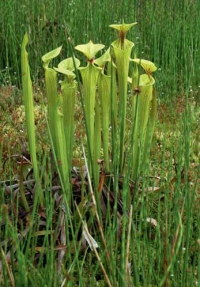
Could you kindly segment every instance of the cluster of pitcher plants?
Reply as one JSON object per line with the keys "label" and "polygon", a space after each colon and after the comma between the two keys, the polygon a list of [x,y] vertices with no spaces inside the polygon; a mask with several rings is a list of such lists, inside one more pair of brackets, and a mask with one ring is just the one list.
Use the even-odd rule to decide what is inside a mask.
{"label": "cluster of pitcher plants", "polygon": [[[22,169],[24,163],[22,158],[19,182],[9,187],[7,191],[16,188],[14,195],[19,190],[19,201],[11,203],[15,205],[14,211],[20,210],[15,216],[22,234],[29,234],[32,239],[33,226],[43,238],[35,241],[38,251],[47,241],[54,246],[58,243],[57,270],[61,271],[65,255],[71,258],[71,253],[65,250],[77,250],[76,241],[80,229],[82,229],[82,235],[95,253],[108,285],[112,286],[96,249],[98,245],[92,231],[94,226],[91,219],[96,218],[94,222],[97,223],[100,238],[105,251],[108,269],[113,279],[117,268],[110,268],[111,256],[105,239],[103,230],[107,216],[113,220],[113,229],[117,238],[123,238],[119,241],[120,257],[119,278],[124,282],[123,274],[128,274],[129,247],[130,239],[131,222],[132,206],[134,195],[138,187],[138,183],[148,170],[150,147],[156,119],[156,96],[153,88],[155,81],[152,74],[157,68],[152,62],[135,57],[134,43],[126,39],[127,31],[137,23],[127,24],[109,25],[118,31],[119,36],[117,40],[113,41],[106,51],[104,44],[96,44],[92,42],[74,47],[69,38],[69,46],[71,50],[71,57],[63,60],[55,67],[50,65],[61,52],[62,46],[50,51],[42,57],[44,71],[47,102],[47,116],[44,112],[51,149],[51,156],[47,149],[40,163],[38,158],[35,125],[33,92],[27,51],[28,35],[24,36],[21,52],[22,84],[30,158],[32,166],[31,176],[35,177],[24,181]],[[80,98],[85,123],[84,127],[87,141],[82,140],[82,151],[84,158],[84,166],[73,167],[74,136],[76,127],[75,116],[76,98]],[[44,170],[49,171],[46,161],[53,155],[53,165],[56,169],[56,178],[60,182],[55,186],[53,180],[53,172],[49,170],[50,176],[44,177]],[[53,200],[53,208],[52,217],[48,214],[49,200]],[[81,53],[85,56],[86,66],[82,65],[78,57]],[[5,263],[10,261],[10,251],[5,256]],[[41,219],[38,224],[35,218],[35,212]],[[125,231],[129,224],[129,234]],[[89,221],[85,214],[90,213]],[[0,271],[3,266],[0,260]],[[9,267],[6,263],[6,267],[9,273]]]}
{"label": "cluster of pitcher plants", "polygon": [[[95,57],[97,53],[102,52],[104,44],[93,44],[91,40],[88,44],[76,46],[74,50],[69,39],[71,50],[71,57],[63,60],[55,67],[50,67],[50,62],[61,53],[62,46],[50,51],[42,57],[43,65],[45,72],[45,78],[47,102],[47,124],[54,160],[62,190],[60,206],[63,219],[68,214],[66,223],[61,227],[62,232],[58,235],[60,244],[66,245],[66,233],[73,232],[73,227],[77,223],[82,226],[83,236],[92,250],[94,250],[108,285],[111,286],[110,281],[96,251],[97,243],[89,231],[92,227],[91,220],[85,222],[85,214],[89,211],[91,218],[95,217],[103,246],[106,251],[107,262],[110,262],[110,257],[105,240],[102,225],[110,210],[114,210],[113,217],[114,226],[118,226],[115,232],[121,235],[122,239],[119,247],[121,251],[120,270],[121,274],[127,274],[128,264],[126,241],[127,216],[121,216],[131,210],[135,194],[138,187],[138,179],[147,171],[150,148],[156,117],[156,97],[153,86],[155,81],[151,73],[156,70],[156,66],[151,62],[140,58],[132,58],[134,43],[126,39],[126,32],[137,23],[127,24],[123,23],[119,25],[110,25],[110,27],[118,30],[119,36],[100,57]],[[34,206],[44,206],[45,196],[37,160],[34,121],[33,96],[26,46],[28,42],[28,36],[25,35],[22,46],[22,79],[29,147],[35,180]],[[85,163],[85,174],[78,178],[77,183],[73,187],[72,172],[73,148],[75,129],[76,124],[74,115],[77,92],[80,92],[81,104],[84,116],[87,145],[83,139],[82,146]],[[86,66],[81,66],[80,60],[74,56],[79,53],[83,53],[86,58]],[[64,259],[65,251],[61,250],[58,255],[58,271]],[[24,207],[29,212],[29,206],[22,188],[21,196]],[[58,84],[58,72],[63,76],[63,80]],[[78,201],[74,195],[78,191],[79,195]],[[120,274],[120,280],[124,280]],[[120,213],[120,224],[118,222]],[[70,229],[65,227],[70,225]]]}
{"label": "cluster of pitcher plants", "polygon": [[[156,96],[153,88],[155,81],[152,74],[157,68],[152,62],[137,57],[132,58],[134,43],[125,38],[128,30],[137,23],[127,24],[109,25],[118,31],[119,35],[118,39],[112,42],[109,48],[104,52],[104,44],[95,44],[91,41],[86,44],[76,46],[74,51],[71,42],[72,57],[62,60],[57,67],[50,67],[50,62],[61,53],[62,46],[47,53],[42,58],[45,75],[46,92],[48,107],[48,127],[55,161],[58,168],[63,188],[68,199],[70,195],[70,180],[72,166],[74,134],[75,129],[74,114],[77,91],[79,91],[85,119],[85,127],[87,138],[88,171],[93,179],[93,188],[99,187],[100,168],[99,159],[103,161],[103,171],[114,174],[123,175],[129,180],[136,182],[138,178],[145,170],[148,165],[149,151],[156,118]],[[35,178],[39,185],[39,173],[36,152],[36,146],[34,124],[33,95],[26,47],[28,43],[28,37],[26,33],[22,46],[22,74],[23,94],[25,106],[29,145],[30,152]],[[86,66],[81,66],[79,59],[74,56],[75,50],[85,55],[87,62]],[[38,197],[42,205],[43,195],[39,187]],[[63,74],[63,80],[58,84],[58,73]],[[61,86],[60,92],[58,92],[58,85]],[[100,58],[95,56],[101,52]],[[145,72],[140,73],[141,69]]]}

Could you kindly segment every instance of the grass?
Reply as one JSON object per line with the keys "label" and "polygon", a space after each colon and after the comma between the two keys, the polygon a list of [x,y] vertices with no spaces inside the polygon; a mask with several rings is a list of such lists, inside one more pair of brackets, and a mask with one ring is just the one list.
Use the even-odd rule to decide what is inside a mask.
{"label": "grass", "polygon": [[[161,286],[187,287],[200,286],[200,248],[199,207],[200,199],[199,160],[200,156],[199,141],[199,86],[198,77],[200,64],[198,50],[199,40],[198,1],[168,1],[168,7],[161,1],[127,1],[122,7],[122,1],[102,1],[100,8],[98,1],[58,1],[54,0],[43,6],[36,1],[9,1],[0,3],[2,18],[0,24],[0,36],[3,41],[0,50],[2,60],[0,68],[0,79],[3,84],[0,90],[0,241],[0,286]],[[53,155],[49,153],[50,145],[45,116],[46,107],[41,57],[45,53],[63,43],[68,29],[75,45],[93,40],[108,45],[114,37],[107,28],[110,23],[119,22],[123,17],[126,22],[138,21],[138,31],[129,36],[137,39],[138,55],[153,60],[160,69],[156,73],[156,85],[158,97],[158,117],[154,134],[149,167],[145,174],[136,181],[136,186],[116,174],[101,174],[103,185],[100,207],[90,185],[90,177],[85,170],[87,163],[81,144],[86,142],[83,113],[80,103],[80,95],[77,95],[75,106],[75,142],[73,152],[73,167],[71,185],[73,197],[71,211],[66,204],[67,200],[61,189],[56,167],[52,162]],[[32,206],[35,189],[33,173],[29,164],[24,108],[22,104],[20,65],[20,47],[25,29],[28,30],[31,43],[29,48],[31,59],[31,68],[33,72],[37,152],[40,165],[40,174],[44,195],[44,207]],[[25,195],[32,212],[24,212],[22,193]],[[131,191],[132,201],[126,202],[128,191]],[[130,122],[128,110],[126,120],[128,127]],[[90,234],[95,241],[89,242]],[[126,134],[125,143],[130,134]],[[93,248],[96,241],[98,248]],[[62,54],[63,59],[68,55]]]}
{"label": "grass", "polygon": [[[0,9],[1,13],[0,30],[1,47],[0,52],[1,59],[0,66],[0,76],[1,82],[5,84],[10,83],[20,85],[20,48],[25,31],[28,31],[31,41],[31,68],[34,81],[41,81],[43,77],[43,73],[41,68],[41,58],[46,52],[46,47],[50,50],[64,43],[66,36],[66,29],[69,31],[75,45],[82,43],[87,43],[90,39],[97,43],[102,41],[107,47],[114,37],[114,33],[109,32],[108,25],[111,23],[116,23],[124,19],[126,23],[138,21],[138,28],[133,31],[131,37],[137,40],[138,56],[144,58],[152,60],[160,69],[157,75],[158,83],[157,88],[160,95],[163,93],[163,97],[167,97],[170,94],[182,93],[188,85],[185,81],[185,77],[190,76],[190,85],[193,90],[198,90],[199,83],[196,75],[199,74],[199,64],[200,60],[199,55],[198,48],[200,40],[200,25],[198,19],[198,13],[200,6],[199,1],[195,1],[187,0],[175,2],[171,0],[166,3],[161,0],[157,1],[142,1],[134,0],[118,1],[117,6],[114,1],[102,1],[100,6],[99,1],[85,1],[84,4],[80,0],[68,1],[62,1],[53,0],[42,4],[38,1],[9,0],[5,2],[1,0]],[[63,54],[63,59],[70,55]],[[69,53],[69,49],[65,49],[65,53]]]}
{"label": "grass", "polygon": [[[151,152],[151,162],[148,174],[153,176],[144,178],[140,181],[138,190],[134,197],[132,216],[130,221],[126,220],[125,244],[130,236],[131,240],[126,255],[130,266],[127,277],[130,286],[172,286],[197,286],[198,276],[198,262],[199,214],[198,210],[200,186],[198,175],[199,171],[199,151],[197,147],[199,135],[197,131],[199,115],[199,110],[196,101],[189,100],[187,109],[187,98],[180,97],[171,107],[164,102],[160,101],[158,119]],[[62,244],[59,239],[51,240],[51,231],[57,232],[61,225],[62,209],[55,208],[55,202],[50,192],[45,193],[45,203],[46,209],[35,215],[34,224],[30,225],[33,219],[23,216],[20,211],[12,210],[12,206],[21,206],[16,197],[13,201],[1,185],[1,222],[2,226],[1,247],[5,254],[11,253],[10,267],[6,268],[2,253],[1,258],[3,265],[2,286],[9,286],[12,279],[8,280],[8,270],[13,277],[14,286],[61,286],[63,281],[68,286],[107,286],[100,264],[96,257],[81,237],[80,228],[81,222],[77,218],[77,225],[69,229],[66,235],[67,245],[70,251],[66,253],[65,263],[62,268],[62,275],[51,277],[57,268],[56,264]],[[110,203],[106,212],[106,220],[103,230],[107,249],[103,248],[101,237],[98,230],[98,225],[88,206],[83,214],[84,219],[90,217],[90,231],[100,246],[97,250],[107,274],[112,282],[120,281],[120,237],[116,237],[117,226],[113,221],[111,216],[112,204]],[[20,130],[25,130],[24,121],[19,120],[25,115],[16,112],[21,108],[15,106],[12,110],[12,115],[15,119],[15,134],[11,133],[9,137],[4,133],[3,138],[3,156],[7,156],[6,146],[10,147],[12,142],[16,142],[16,147],[9,153],[20,152],[21,146],[16,138],[20,134]],[[13,160],[9,160],[1,172],[2,176],[1,180],[13,180],[15,175],[20,175],[20,165]],[[44,122],[43,117],[38,117],[37,130],[41,145],[39,151],[46,148],[44,135],[38,131],[43,131]],[[26,222],[23,233],[26,233],[26,228],[32,228],[18,240],[19,234],[19,224]],[[12,120],[7,118],[7,111],[12,108],[8,105],[3,114],[7,119],[7,127],[13,125]],[[80,164],[80,157],[81,151],[74,150],[74,160]],[[76,127],[77,132],[83,133],[81,119]],[[52,175],[50,171],[45,179],[47,184]],[[22,133],[23,142],[27,141],[26,134]],[[106,249],[109,253],[110,265],[107,261]],[[131,222],[131,232],[128,236],[128,226]],[[77,138],[77,147],[82,140]],[[165,279],[164,276],[169,268],[169,273]],[[78,102],[76,108],[81,113]],[[16,212],[18,212],[18,220],[16,220]],[[42,220],[45,227],[40,226]],[[123,286],[122,280],[119,286]]]}

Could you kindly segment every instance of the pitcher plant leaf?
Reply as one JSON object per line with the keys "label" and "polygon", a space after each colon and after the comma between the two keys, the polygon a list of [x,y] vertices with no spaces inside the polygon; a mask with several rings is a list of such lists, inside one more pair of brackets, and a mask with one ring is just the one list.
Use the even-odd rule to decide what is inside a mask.
{"label": "pitcher plant leaf", "polygon": [[102,44],[93,44],[92,40],[91,42],[90,40],[87,44],[79,45],[76,46],[75,49],[83,53],[89,61],[93,60],[96,54],[100,51],[106,46]]}

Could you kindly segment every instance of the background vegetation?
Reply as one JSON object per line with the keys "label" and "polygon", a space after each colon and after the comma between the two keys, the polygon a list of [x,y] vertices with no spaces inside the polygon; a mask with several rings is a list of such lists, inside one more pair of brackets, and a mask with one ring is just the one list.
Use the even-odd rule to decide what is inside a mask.
{"label": "background vegetation", "polygon": [[[197,89],[199,84],[198,80],[200,56],[198,49],[200,40],[200,24],[198,20],[198,12],[200,8],[200,2],[195,0],[165,1],[160,0],[154,1],[135,0],[117,1],[82,1],[76,0],[72,1],[56,0],[47,1],[11,0],[5,1],[1,1],[0,6],[1,15],[0,24],[0,55],[1,59],[0,66],[0,80],[5,83],[20,84],[20,48],[25,30],[29,32],[31,44],[31,65],[32,75],[35,80],[41,80],[43,76],[41,69],[41,56],[45,54],[47,49],[50,50],[62,44],[66,45],[66,29],[68,30],[75,45],[88,42],[90,40],[97,43],[103,42],[107,46],[111,43],[114,38],[114,32],[108,30],[109,23],[116,23],[124,19],[125,23],[138,22],[137,28],[132,31],[130,37],[134,39],[137,45],[138,51],[138,57],[142,57],[153,61],[160,69],[157,75],[158,83],[157,87],[158,91],[166,97],[172,92],[180,95],[190,83],[193,89]],[[65,53],[69,53],[69,49],[65,48]],[[68,55],[63,54],[63,59]],[[167,74],[167,82],[165,79]]]}

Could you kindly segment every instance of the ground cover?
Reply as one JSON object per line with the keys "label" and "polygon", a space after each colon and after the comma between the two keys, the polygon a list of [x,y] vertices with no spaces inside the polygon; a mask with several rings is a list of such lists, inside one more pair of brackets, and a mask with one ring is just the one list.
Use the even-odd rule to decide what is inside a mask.
{"label": "ground cover", "polygon": [[[135,211],[132,218],[134,223],[138,230],[137,234],[132,237],[137,247],[132,254],[138,268],[138,286],[143,286],[144,282],[155,282],[150,286],[158,286],[155,277],[148,272],[164,274],[164,268],[168,267],[164,261],[170,260],[171,241],[177,241],[176,234],[177,230],[174,225],[177,217],[177,210],[182,211],[182,242],[171,271],[166,286],[180,286],[184,264],[187,266],[187,279],[191,282],[189,286],[193,286],[198,279],[198,232],[200,183],[198,175],[199,171],[199,116],[198,95],[194,94],[188,101],[186,95],[179,96],[171,105],[161,100],[158,106],[158,116],[152,145],[149,175],[153,178],[145,180],[144,188],[149,189],[148,195],[138,194]],[[5,103],[1,110],[1,181],[10,180],[19,180],[20,174],[19,158],[14,158],[5,163],[5,159],[15,154],[28,156],[24,109],[21,100],[21,91],[8,87],[2,87],[1,96]],[[69,278],[64,276],[62,281],[69,285],[75,286],[76,282],[85,286],[89,284],[93,286],[106,285],[106,281],[94,256],[86,247],[82,247],[77,253],[77,264],[81,264],[80,270],[75,268],[73,272],[69,271]],[[40,241],[38,235],[34,247],[38,252],[26,250],[26,238],[22,239],[21,248],[26,251],[29,256],[22,259],[32,264],[31,271],[37,277],[37,286],[45,282],[45,276],[49,276],[49,270],[50,266],[43,263],[46,257],[45,253],[41,253]],[[38,142],[38,153],[50,147],[47,142],[48,136],[45,132],[44,109],[41,99],[44,92],[40,87],[36,87],[34,92],[36,108],[35,112]],[[75,116],[78,120],[75,132],[74,166],[79,167],[84,163],[79,145],[84,137],[83,117],[80,105],[77,100]],[[6,213],[6,209],[11,206],[10,198],[0,186],[2,199],[1,212]],[[120,254],[119,249],[110,238],[111,228],[105,230],[106,243],[116,252]],[[185,146],[185,126],[189,123],[190,132],[189,149],[185,155]],[[29,273],[27,284],[33,284],[33,277],[25,267],[25,271]],[[11,272],[20,272],[17,261]],[[184,212],[181,208],[185,199],[186,191],[188,192]],[[12,228],[12,234],[19,234],[19,229]],[[40,232],[42,237],[41,228],[39,224],[34,233]],[[28,258],[32,253],[36,254],[32,262]],[[21,220],[26,220],[19,210],[18,215]],[[105,265],[104,251],[100,256]],[[99,234],[94,231],[95,238],[98,242]],[[18,277],[14,273],[15,282],[17,287]],[[185,157],[188,157],[188,168],[185,164]],[[8,242],[7,251],[12,250],[15,254]],[[154,265],[156,261],[160,262],[160,267]],[[130,286],[133,279],[131,274],[129,285]],[[73,263],[67,260],[66,266]],[[13,94],[17,99],[13,103]],[[154,251],[160,250],[158,256]],[[52,256],[57,257],[55,250]],[[187,228],[191,229],[187,236]],[[54,284],[58,284],[58,277]],[[23,176],[27,175],[26,169]],[[188,105],[188,113],[185,113]],[[75,188],[78,194],[79,188]],[[56,218],[52,211],[52,217]],[[140,188],[142,193],[142,182]],[[165,231],[160,228],[164,226]],[[188,253],[186,258],[186,247]],[[57,248],[61,248],[61,244]]]}

